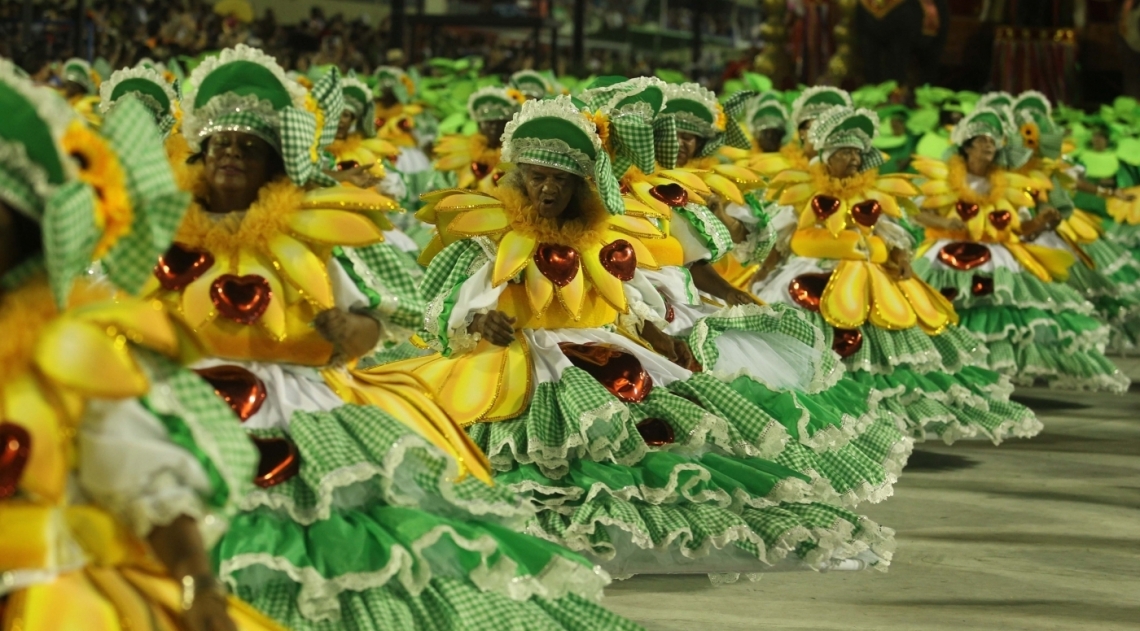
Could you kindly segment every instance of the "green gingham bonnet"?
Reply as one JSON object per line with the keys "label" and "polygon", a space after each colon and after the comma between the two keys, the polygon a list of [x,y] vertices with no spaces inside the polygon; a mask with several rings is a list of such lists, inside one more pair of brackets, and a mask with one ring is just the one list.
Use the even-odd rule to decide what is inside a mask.
{"label": "green gingham bonnet", "polygon": [[467,100],[467,108],[468,116],[477,123],[492,121],[511,120],[520,109],[520,103],[508,93],[508,88],[496,86],[486,86],[473,92]]}
{"label": "green gingham bonnet", "polygon": [[93,76],[93,71],[91,65],[85,60],[78,58],[72,58],[64,62],[62,73],[63,80],[74,82],[84,87],[88,95],[93,95],[97,93],[98,87]]}
{"label": "green gingham bonnet", "polygon": [[358,78],[353,71],[349,71],[347,75],[340,79],[340,86],[345,109],[351,111],[355,116],[355,125],[358,131],[366,138],[374,137],[376,133],[375,124],[375,103],[372,91],[365,83]]}
{"label": "green gingham bonnet", "polygon": [[400,68],[393,66],[380,66],[374,71],[373,76],[376,86],[376,94],[378,95],[386,89],[391,89],[398,102],[402,104],[409,104],[413,95],[409,91],[408,86],[404,79],[408,77],[406,72]]}
{"label": "green gingham bonnet", "polygon": [[612,214],[622,214],[624,210],[619,184],[614,176],[609,158],[603,147],[595,126],[572,102],[569,96],[561,96],[553,99],[528,101],[507,125],[503,137],[502,160],[507,163],[538,165],[557,169],[593,180],[606,207]]}
{"label": "green gingham bonnet", "polygon": [[873,111],[841,106],[830,108],[817,118],[808,133],[808,140],[819,152],[821,161],[825,163],[835,151],[844,148],[855,148],[862,156],[861,172],[880,167],[884,160],[880,151],[874,147],[874,142],[879,130],[879,118]]}
{"label": "green gingham bonnet", "polygon": [[[75,279],[86,272],[105,233],[96,215],[99,193],[95,187],[119,183],[83,182],[80,161],[66,154],[62,143],[72,126],[85,126],[60,96],[19,76],[9,62],[0,60],[0,108],[6,115],[0,118],[0,199],[17,211],[39,222],[43,233],[44,263],[55,300],[64,306]],[[122,169],[124,187],[131,211],[128,230],[110,244],[100,261],[110,281],[132,294],[141,290],[159,256],[167,249],[189,204],[189,195],[178,188],[165,155],[162,139],[147,108],[129,95],[105,117],[99,132],[87,131],[102,139]]]}
{"label": "green gingham bonnet", "polygon": [[672,116],[659,116],[666,102],[664,81],[656,77],[641,77],[630,79],[615,76],[598,78],[578,96],[587,109],[605,114],[609,121],[609,138],[607,150],[611,157],[615,177],[621,178],[632,165],[636,165],[643,173],[652,174],[656,167],[657,150],[659,146],[675,155],[677,150],[676,121]]}
{"label": "green gingham bonnet", "polygon": [[1020,134],[1013,127],[1009,108],[996,109],[979,103],[977,107],[957,124],[951,133],[951,143],[957,147],[963,147],[972,137],[987,136],[994,140],[998,150],[995,162],[1000,166],[1007,168],[1017,168],[1025,164],[1032,156],[1032,152],[1023,146],[1020,141]]}
{"label": "green gingham bonnet", "polygon": [[[692,133],[706,140],[698,158],[712,155],[723,145],[744,149],[751,148],[751,141],[742,129],[736,119],[748,102],[756,93],[746,90],[735,93],[721,107],[714,93],[695,83],[664,85],[666,102],[661,115],[673,117],[678,132]],[[658,162],[667,168],[674,168],[676,159],[676,152],[671,155],[658,146]]]}
{"label": "green gingham bonnet", "polygon": [[1014,102],[1013,107],[1016,122],[1020,125],[1031,123],[1036,124],[1039,134],[1039,148],[1043,156],[1050,158],[1056,158],[1060,156],[1064,139],[1064,135],[1055,123],[1052,116],[1052,106],[1048,98],[1042,93],[1035,91],[1027,91],[1020,94]]}
{"label": "green gingham bonnet", "polygon": [[521,92],[529,99],[542,99],[556,94],[556,88],[550,80],[539,72],[532,70],[523,70],[512,74],[509,81],[510,85]]}
{"label": "green gingham bonnet", "polygon": [[780,128],[787,135],[790,116],[788,110],[780,101],[779,95],[773,92],[765,92],[749,100],[745,109],[745,118],[751,131],[754,136],[763,130]]}
{"label": "green gingham bonnet", "polygon": [[178,100],[177,85],[168,82],[162,72],[152,65],[145,65],[141,63],[132,68],[115,71],[100,87],[100,111],[104,116],[109,113],[124,96],[131,95],[150,111],[163,136],[167,136],[176,124],[174,113]]}
{"label": "green gingham bonnet", "polygon": [[795,100],[792,105],[791,117],[793,125],[797,128],[806,121],[817,119],[820,115],[833,107],[854,107],[852,99],[847,92],[838,88],[827,86],[816,86],[804,90]]}
{"label": "green gingham bonnet", "polygon": [[278,150],[283,160],[287,174],[295,184],[304,185],[312,181],[328,185],[334,183],[321,170],[321,151],[334,139],[343,103],[339,82],[339,72],[334,69],[314,84],[312,96],[324,119],[319,129],[317,116],[306,105],[307,92],[303,86],[287,77],[275,60],[258,49],[239,44],[203,61],[189,77],[190,87],[183,102],[183,132],[192,150],[199,151],[203,140],[218,132],[235,131],[258,136]]}

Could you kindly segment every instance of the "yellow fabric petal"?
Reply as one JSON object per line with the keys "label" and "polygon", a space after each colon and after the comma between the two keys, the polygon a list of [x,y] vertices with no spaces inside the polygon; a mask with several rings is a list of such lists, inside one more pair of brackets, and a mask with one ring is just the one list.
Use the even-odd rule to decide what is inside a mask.
{"label": "yellow fabric petal", "polygon": [[739,187],[734,183],[725,177],[715,173],[704,174],[704,181],[712,191],[731,202],[740,205],[744,205],[744,199]]}
{"label": "yellow fabric petal", "polygon": [[648,181],[638,181],[631,183],[630,188],[634,197],[638,201],[651,209],[653,214],[660,216],[668,216],[670,211],[669,206],[652,195],[650,191],[656,186]]}
{"label": "yellow fabric petal", "polygon": [[505,233],[499,244],[493,269],[492,284],[496,287],[510,280],[520,273],[532,259],[537,243],[534,238],[515,231]]}
{"label": "yellow fabric petal", "polygon": [[526,291],[530,307],[535,316],[541,316],[549,306],[553,299],[554,291],[554,284],[542,274],[532,256],[527,262],[525,270],[525,277]]}
{"label": "yellow fabric petal", "polygon": [[[35,499],[54,503],[64,498],[69,469],[62,420],[41,385],[37,383],[31,371],[26,371],[19,376],[6,382],[0,390],[0,412],[4,421],[16,423],[27,431],[31,438],[31,449],[24,471],[19,480],[19,487]],[[56,361],[67,361],[62,356]],[[0,508],[0,515],[6,509]]]}
{"label": "yellow fabric petal", "polygon": [[489,235],[508,230],[510,226],[510,221],[505,212],[498,208],[486,208],[475,211],[465,212],[454,217],[447,225],[446,230],[455,235],[468,236]]}
{"label": "yellow fabric petal", "polygon": [[336,210],[305,210],[289,214],[287,225],[294,235],[309,241],[323,244],[356,247],[381,243],[384,239],[382,230],[366,217],[352,212]]}
{"label": "yellow fabric petal", "polygon": [[1076,263],[1076,259],[1070,252],[1054,248],[1032,244],[1020,244],[1024,249],[1031,254],[1036,261],[1049,272],[1054,279],[1063,282],[1067,280],[1069,275],[1069,268]]}
{"label": "yellow fabric petal", "polygon": [[436,212],[452,212],[464,210],[502,208],[502,203],[494,197],[482,194],[463,191],[457,193],[453,188],[449,194],[441,198],[436,204]]}
{"label": "yellow fabric petal", "polygon": [[372,211],[377,212],[387,212],[399,210],[400,206],[396,201],[380,193],[374,188],[365,189],[343,183],[342,185],[315,189],[306,193],[300,207],[306,209]]}
{"label": "yellow fabric petal", "polygon": [[677,169],[663,170],[659,172],[660,177],[667,179],[680,184],[691,192],[697,193],[701,195],[707,195],[711,192],[699,175],[689,170]]}
{"label": "yellow fabric petal", "polygon": [[866,195],[869,199],[873,199],[879,202],[885,214],[892,217],[901,218],[902,214],[899,204],[894,195],[875,189],[870,189],[866,191]]}
{"label": "yellow fabric petal", "polygon": [[833,236],[837,236],[847,228],[847,219],[849,211],[849,205],[846,200],[842,200],[839,209],[825,220],[825,225],[829,231]]}
{"label": "yellow fabric petal", "polygon": [[197,330],[211,321],[218,314],[210,296],[210,289],[214,281],[220,276],[230,272],[228,265],[219,260],[200,277],[185,288],[182,293],[181,300],[181,315],[188,326],[193,330]]}
{"label": "yellow fabric petal", "polygon": [[654,205],[647,204],[637,197],[633,195],[623,195],[622,198],[625,214],[634,216],[661,217],[668,215],[669,208],[663,203],[653,198]]}
{"label": "yellow fabric petal", "polygon": [[871,264],[867,266],[870,274],[871,296],[871,309],[869,317],[871,323],[875,326],[891,330],[901,330],[917,326],[917,317],[914,310],[892,277],[885,272],[880,265]]}
{"label": "yellow fabric petal", "polygon": [[1038,261],[1034,254],[1026,248],[1023,244],[1017,243],[1006,243],[1005,245],[1010,252],[1017,260],[1028,271],[1044,282],[1051,282],[1053,278],[1048,269]]}
{"label": "yellow fabric petal", "polygon": [[949,175],[949,169],[947,164],[943,161],[921,156],[915,156],[912,165],[918,173],[926,176],[932,180],[945,180]]}
{"label": "yellow fabric petal", "polygon": [[622,281],[611,274],[604,267],[600,259],[600,254],[602,247],[599,243],[582,252],[582,266],[588,275],[593,286],[600,296],[617,311],[625,313],[629,310]]}
{"label": "yellow fabric petal", "polygon": [[313,301],[323,310],[332,309],[335,305],[331,283],[325,263],[303,243],[285,234],[279,234],[270,239],[268,246],[286,279],[308,300]]}
{"label": "yellow fabric petal", "polygon": [[625,215],[615,215],[608,218],[607,221],[611,229],[638,237],[645,238],[662,238],[664,235],[651,222],[644,218]]}
{"label": "yellow fabric petal", "polygon": [[955,204],[958,200],[957,196],[951,193],[927,196],[925,196],[920,207],[927,209],[941,209]]}
{"label": "yellow fabric petal", "polygon": [[759,173],[765,175],[781,173],[791,171],[792,163],[779,153],[765,153],[763,154],[758,154],[749,161],[749,167]]}
{"label": "yellow fabric petal", "polygon": [[720,164],[715,166],[711,169],[716,173],[730,180],[739,185],[747,187],[754,186],[760,184],[762,180],[757,173],[749,169],[735,165],[725,164]]}
{"label": "yellow fabric petal", "polygon": [[826,287],[820,301],[820,311],[825,320],[833,326],[846,329],[856,328],[865,323],[870,309],[869,264],[859,261],[842,261],[838,265]]}
{"label": "yellow fabric petal", "polygon": [[77,308],[72,313],[72,317],[106,328],[111,335],[125,334],[128,340],[169,356],[178,355],[179,343],[175,329],[158,301],[153,303],[131,298],[122,298],[116,301],[105,301]]}
{"label": "yellow fabric petal", "polygon": [[417,262],[422,266],[427,267],[437,254],[445,247],[443,241],[439,232],[435,232],[429,242],[420,253],[417,258]]}
{"label": "yellow fabric petal", "polygon": [[899,197],[912,197],[919,194],[919,190],[909,181],[906,178],[898,176],[887,176],[877,179],[874,185],[874,188]]}
{"label": "yellow fabric petal", "polygon": [[948,182],[944,180],[928,180],[919,187],[923,195],[930,196],[944,195],[952,193]]}
{"label": "yellow fabric petal", "polygon": [[808,200],[814,191],[814,186],[809,182],[792,185],[786,188],[779,194],[778,203],[782,205],[798,205]]}
{"label": "yellow fabric petal", "polygon": [[469,155],[465,154],[452,154],[436,160],[435,170],[444,171],[448,171],[469,168],[472,161]]}
{"label": "yellow fabric petal", "polygon": [[808,171],[794,170],[789,169],[781,172],[771,179],[770,184],[774,186],[779,185],[786,185],[806,183],[812,181],[812,176]]}
{"label": "yellow fabric petal", "polygon": [[978,214],[966,222],[971,239],[975,241],[980,241],[988,224],[988,214],[992,208],[984,208],[979,211]]}
{"label": "yellow fabric petal", "polygon": [[[910,304],[919,323],[925,332],[935,335],[939,334],[956,319],[954,309],[944,297],[917,278],[913,277],[909,279],[898,281],[897,285]],[[944,302],[936,302],[935,295],[942,297]]]}
{"label": "yellow fabric petal", "polygon": [[25,589],[14,592],[8,605],[8,610],[23,612],[20,628],[30,630],[82,629],[86,631],[124,631],[125,627],[121,620],[120,613],[98,588],[91,584],[82,570],[64,573],[50,581],[35,584]]}
{"label": "yellow fabric petal", "polygon": [[575,321],[580,319],[585,299],[586,287],[584,274],[580,266],[578,272],[567,285],[560,287],[556,286],[555,290],[562,305]]}
{"label": "yellow fabric petal", "polygon": [[147,378],[132,356],[125,335],[113,337],[103,328],[93,324],[69,319],[61,319],[53,322],[44,329],[35,352],[36,363],[41,372],[64,387],[72,388],[89,396],[114,399],[140,396],[146,393],[149,387]]}

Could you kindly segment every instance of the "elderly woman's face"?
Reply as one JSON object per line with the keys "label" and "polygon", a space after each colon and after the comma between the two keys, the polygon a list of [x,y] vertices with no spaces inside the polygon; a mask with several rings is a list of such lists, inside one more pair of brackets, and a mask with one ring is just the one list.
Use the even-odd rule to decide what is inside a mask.
{"label": "elderly woman's face", "polygon": [[762,152],[772,153],[777,151],[781,148],[784,132],[783,128],[770,128],[761,130],[757,135],[756,138]]}
{"label": "elderly woman's face", "polygon": [[827,160],[827,166],[830,176],[837,178],[848,178],[857,174],[862,164],[862,155],[858,149],[849,147],[844,147],[835,150]]}
{"label": "elderly woman's face", "polygon": [[694,134],[686,132],[678,132],[679,150],[677,158],[677,167],[684,167],[688,162],[698,156],[703,144],[703,139]]}
{"label": "elderly woman's face", "polygon": [[579,176],[557,169],[543,166],[523,164],[520,168],[527,195],[531,203],[536,209],[541,217],[548,218],[555,218],[564,213],[568,207],[581,180]]}
{"label": "elderly woman's face", "polygon": [[356,120],[356,116],[352,110],[346,108],[341,112],[336,135],[337,140],[342,140],[346,139],[352,128]]}
{"label": "elderly woman's face", "polygon": [[209,186],[216,192],[228,195],[253,195],[275,175],[272,169],[274,149],[270,144],[257,136],[240,132],[220,132],[209,137],[204,160],[204,171]]}

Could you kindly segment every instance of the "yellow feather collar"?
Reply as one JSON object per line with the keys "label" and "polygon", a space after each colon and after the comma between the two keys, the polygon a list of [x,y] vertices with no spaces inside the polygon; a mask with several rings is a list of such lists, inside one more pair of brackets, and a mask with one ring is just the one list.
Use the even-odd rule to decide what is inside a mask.
{"label": "yellow feather collar", "polygon": [[571,246],[580,252],[600,241],[606,231],[609,214],[597,193],[593,189],[583,205],[581,217],[561,225],[554,219],[540,217],[524,192],[518,190],[511,185],[498,187],[493,194],[502,203],[513,230],[534,239],[539,243],[547,243]]}
{"label": "yellow feather collar", "polygon": [[192,203],[183,220],[175,240],[192,248],[208,250],[216,256],[237,257],[242,250],[252,248],[262,252],[269,252],[268,242],[275,236],[287,231],[286,225],[289,215],[301,207],[306,192],[285,178],[281,178],[262,187],[256,200],[245,213],[231,213],[220,217],[205,210],[197,200]]}
{"label": "yellow feather collar", "polygon": [[984,207],[992,206],[999,200],[1005,197],[1009,184],[1008,179],[1003,169],[993,168],[988,176],[990,188],[988,193],[983,195],[974,191],[968,184],[966,164],[964,159],[959,156],[952,156],[947,164],[948,168],[947,181],[953,192],[962,201]]}
{"label": "yellow feather collar", "polygon": [[830,176],[822,165],[817,163],[809,167],[808,171],[811,176],[815,194],[831,196],[841,200],[851,199],[857,197],[865,197],[865,193],[872,188],[879,176],[878,169],[870,169],[849,178],[840,179]]}

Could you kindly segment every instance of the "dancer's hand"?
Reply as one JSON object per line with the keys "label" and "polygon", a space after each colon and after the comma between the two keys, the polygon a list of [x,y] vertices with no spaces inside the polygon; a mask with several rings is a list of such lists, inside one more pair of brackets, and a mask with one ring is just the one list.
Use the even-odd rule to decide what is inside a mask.
{"label": "dancer's hand", "polygon": [[330,174],[337,182],[349,183],[357,187],[365,189],[372,188],[378,185],[382,179],[371,172],[371,166],[358,165],[348,169],[329,172]]}
{"label": "dancer's hand", "polygon": [[734,288],[726,292],[723,300],[730,306],[737,306],[755,304],[757,304],[748,292],[735,288]]}
{"label": "dancer's hand", "polygon": [[368,316],[332,308],[318,314],[315,320],[315,327],[322,336],[334,345],[336,355],[352,358],[359,358],[374,349],[379,341],[381,330],[379,322]]}
{"label": "dancer's hand", "polygon": [[885,267],[893,273],[898,280],[907,280],[913,277],[913,271],[909,253],[905,250],[896,248],[890,251],[889,258]]}
{"label": "dancer's hand", "polygon": [[468,328],[469,333],[480,333],[483,338],[496,345],[506,347],[514,340],[515,332],[513,325],[517,320],[496,309],[485,314],[476,314]]}

